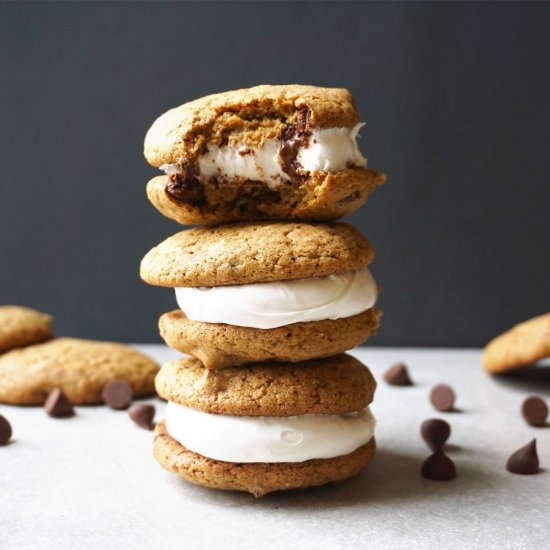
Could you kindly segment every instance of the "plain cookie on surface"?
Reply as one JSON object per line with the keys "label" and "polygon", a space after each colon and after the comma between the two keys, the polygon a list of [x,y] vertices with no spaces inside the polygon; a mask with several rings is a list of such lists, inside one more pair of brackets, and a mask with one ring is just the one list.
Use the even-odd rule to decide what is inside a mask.
{"label": "plain cookie on surface", "polygon": [[94,404],[103,402],[101,395],[104,385],[114,380],[124,380],[131,385],[134,396],[154,395],[154,379],[159,367],[152,359],[123,344],[70,338],[59,338],[43,344],[33,345],[22,349],[10,351],[0,357],[0,402],[23,405],[42,405],[51,391],[59,387],[73,404]]}
{"label": "plain cookie on surface", "polygon": [[316,459],[293,463],[242,463],[238,464],[211,459],[191,451],[172,438],[167,432],[164,421],[158,423],[155,430],[154,455],[158,462],[166,469],[195,484],[212,488],[250,492],[257,498],[274,491],[302,488],[321,485],[331,482],[342,481],[358,474],[373,458],[375,451],[375,438],[347,455],[326,459]]}
{"label": "plain cookie on surface", "polygon": [[[305,171],[296,159],[300,149],[307,148],[314,130],[328,128],[353,128],[360,120],[351,94],[344,89],[296,85],[262,85],[251,88],[215,94],[192,101],[166,112],[153,123],[145,138],[144,153],[149,163],[157,167],[169,164],[175,172],[153,179],[146,188],[149,199],[161,213],[183,224],[205,224],[258,219],[292,219],[304,221],[334,220],[352,212],[364,203],[374,188],[387,180],[383,173],[350,163],[336,171],[317,170]],[[280,169],[287,175],[274,185],[258,179],[218,173],[215,177],[201,175],[199,159],[211,148],[227,146],[244,157],[269,142],[286,144],[286,154],[277,153]]]}
{"label": "plain cookie on surface", "polygon": [[27,307],[10,305],[0,306],[0,352],[43,342],[49,340],[52,336],[51,326],[52,318],[51,316]]}
{"label": "plain cookie on surface", "polygon": [[345,414],[362,410],[372,401],[376,384],[371,372],[360,362],[350,355],[342,354],[331,357],[295,363],[259,363],[243,367],[234,367],[221,370],[207,370],[197,358],[185,357],[170,361],[161,368],[155,382],[157,393],[169,401],[204,412],[240,416],[291,416],[309,414]]}
{"label": "plain cookie on surface", "polygon": [[374,257],[374,249],[356,228],[343,223],[325,224],[310,224],[286,222],[264,223],[232,224],[214,227],[198,227],[177,233],[149,251],[141,261],[140,274],[145,282],[158,286],[183,287],[218,286],[288,280],[312,277],[321,277],[339,273],[357,271],[371,262]]}
{"label": "plain cookie on surface", "polygon": [[295,323],[271,329],[261,329],[217,323],[208,323],[189,320],[181,310],[175,310],[162,315],[159,321],[160,334],[167,344],[172,348],[199,358],[207,369],[218,369],[262,361],[295,362],[338,354],[353,348],[375,334],[379,325],[381,313],[378,309],[372,308],[364,312],[350,317],[333,320]]}
{"label": "plain cookie on surface", "polygon": [[500,373],[514,368],[528,365],[550,356],[550,313],[533,318],[517,325],[488,343],[483,352],[482,363],[485,369],[492,373]]}

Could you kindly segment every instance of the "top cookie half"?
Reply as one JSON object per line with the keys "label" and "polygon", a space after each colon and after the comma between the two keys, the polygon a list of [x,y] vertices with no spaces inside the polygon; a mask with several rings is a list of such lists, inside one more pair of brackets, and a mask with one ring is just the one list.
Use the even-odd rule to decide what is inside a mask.
{"label": "top cookie half", "polygon": [[363,203],[374,188],[385,181],[385,175],[366,168],[367,161],[358,149],[357,138],[361,124],[352,96],[347,90],[295,85],[277,86],[263,85],[252,88],[211,95],[185,104],[167,112],[156,120],[146,135],[144,149],[145,156],[152,165],[160,168],[168,175],[155,178],[149,182],[147,190],[149,199],[163,214],[181,223],[215,223],[253,219],[333,220],[350,213]]}

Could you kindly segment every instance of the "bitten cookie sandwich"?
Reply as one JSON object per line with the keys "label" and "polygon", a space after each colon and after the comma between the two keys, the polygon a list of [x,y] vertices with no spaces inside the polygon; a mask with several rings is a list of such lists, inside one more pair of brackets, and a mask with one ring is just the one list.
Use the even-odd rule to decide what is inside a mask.
{"label": "bitten cookie sandwich", "polygon": [[149,199],[162,214],[183,224],[207,224],[254,219],[288,219],[308,221],[330,221],[351,213],[364,203],[371,192],[386,180],[384,174],[367,167],[367,160],[359,150],[357,139],[362,125],[351,94],[346,90],[297,85],[263,86],[216,94],[201,98],[168,111],[156,120],[146,135],[144,153],[148,162],[166,173],[151,180],[146,188]]}
{"label": "bitten cookie sandwich", "polygon": [[158,365],[148,357],[123,344],[68,338],[58,338],[42,344],[32,345],[22,349],[13,350],[0,356],[0,402],[23,405],[36,405],[43,404],[51,391],[55,389],[61,389],[72,404],[93,404],[102,402],[102,390],[106,384],[115,380],[123,380],[129,383],[135,396],[146,396],[154,393],[154,379],[158,371]]}
{"label": "bitten cookie sandwich", "polygon": [[176,298],[180,309],[163,315],[160,320],[161,335],[171,347],[199,358],[208,369],[215,369],[261,361],[297,362],[341,353],[359,344],[377,332],[380,313],[375,307],[378,291],[377,286],[367,267],[374,257],[374,252],[369,242],[354,228],[345,224],[310,224],[286,222],[269,223],[264,222],[195,228],[178,233],[151,250],[141,262],[141,277],[150,284],[175,288]]}
{"label": "bitten cookie sandwich", "polygon": [[46,341],[52,337],[51,324],[52,319],[50,315],[26,307],[10,305],[0,306],[0,352]]}
{"label": "bitten cookie sandwich", "polygon": [[368,407],[373,398],[376,384],[369,370],[357,360],[346,354],[297,364],[275,364],[265,363],[216,371],[208,371],[194,358],[176,359],[163,366],[156,380],[157,393],[168,400],[165,420],[157,425],[153,454],[163,467],[196,484],[219,489],[245,491],[259,497],[273,491],[308,487],[346,479],[359,473],[372,458],[375,450],[374,431],[375,421]]}

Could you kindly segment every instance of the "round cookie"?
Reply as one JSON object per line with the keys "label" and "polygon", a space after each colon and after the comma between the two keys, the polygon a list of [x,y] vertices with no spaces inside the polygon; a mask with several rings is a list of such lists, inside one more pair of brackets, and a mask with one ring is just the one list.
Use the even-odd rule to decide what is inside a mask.
{"label": "round cookie", "polygon": [[[216,94],[201,98],[170,110],[156,120],[146,135],[143,153],[149,163],[166,171],[167,175],[153,179],[146,188],[149,199],[161,213],[183,224],[205,224],[262,219],[292,219],[304,221],[330,221],[351,213],[365,202],[370,192],[387,180],[383,173],[366,169],[366,160],[358,151],[356,141],[359,119],[352,96],[347,90],[297,85],[262,86]],[[304,163],[301,154],[308,151],[318,162]],[[332,129],[332,138],[323,137],[327,129]]]}
{"label": "round cookie", "polygon": [[0,352],[16,348],[39,343],[49,340],[52,336],[51,325],[52,317],[48,315],[27,307],[9,305],[4,306],[0,306]]}
{"label": "round cookie", "polygon": [[10,351],[0,357],[0,402],[23,405],[39,405],[44,403],[49,393],[59,387],[73,404],[93,404],[102,402],[101,392],[106,383],[115,380],[124,380],[131,385],[134,396],[146,396],[154,393],[154,378],[158,371],[158,365],[148,357],[123,344],[67,338],[59,338],[43,344],[33,345],[22,349]]}
{"label": "round cookie", "polygon": [[293,416],[309,414],[346,414],[364,409],[373,399],[376,383],[370,371],[361,363],[350,355],[343,354],[327,358],[295,363],[259,363],[244,367],[234,367],[221,370],[207,370],[197,358],[186,357],[173,360],[165,364],[158,373],[155,383],[158,394],[169,401],[204,412],[240,416]]}
{"label": "round cookie", "polygon": [[216,186],[204,186],[204,201],[202,205],[177,200],[165,191],[170,183],[169,175],[158,176],[149,181],[146,189],[148,198],[155,208],[165,216],[183,225],[228,223],[249,220],[283,219],[302,221],[329,221],[336,220],[352,213],[367,201],[368,196],[376,187],[386,182],[386,175],[374,169],[353,168],[344,171],[330,172],[315,172],[299,187],[286,185],[270,191],[260,182],[251,181],[244,183],[238,180],[220,180]]}
{"label": "round cookie", "polygon": [[158,462],[166,469],[193,483],[203,486],[226,490],[235,490],[248,492],[258,498],[270,492],[322,485],[331,482],[341,481],[356,475],[370,462],[375,452],[375,439],[373,438],[366,444],[347,455],[326,459],[316,459],[294,463],[241,463],[237,464],[211,459],[191,451],[172,438],[166,431],[165,422],[159,422],[155,430],[154,455]]}
{"label": "round cookie", "polygon": [[521,323],[490,341],[483,350],[482,363],[487,372],[500,373],[518,367],[529,365],[539,360],[550,356],[550,312]]}
{"label": "round cookie", "polygon": [[213,227],[198,227],[177,233],[167,239],[147,253],[141,263],[140,273],[143,280],[154,285],[173,287],[192,287],[232,285],[328,276],[337,273],[357,271],[373,261],[374,251],[369,242],[352,226],[340,223],[330,224],[309,224],[286,222],[233,224]]}
{"label": "round cookie", "polygon": [[374,307],[362,313],[351,317],[332,320],[296,323],[272,329],[260,329],[223,324],[200,322],[189,320],[181,310],[175,310],[161,316],[159,323],[160,334],[170,347],[199,358],[207,369],[218,369],[260,361],[296,362],[339,354],[353,348],[375,334],[379,325],[381,312]]}
{"label": "round cookie", "polygon": [[300,113],[307,108],[309,125],[316,128],[351,127],[360,121],[351,93],[344,89],[297,85],[261,85],[255,87],[214,94],[191,101],[166,112],[155,121],[147,133],[144,144],[144,155],[151,165],[158,167],[164,164],[175,163],[181,158],[200,154],[207,143],[221,145],[230,137],[234,142],[250,144],[277,138],[288,124],[296,124]]}

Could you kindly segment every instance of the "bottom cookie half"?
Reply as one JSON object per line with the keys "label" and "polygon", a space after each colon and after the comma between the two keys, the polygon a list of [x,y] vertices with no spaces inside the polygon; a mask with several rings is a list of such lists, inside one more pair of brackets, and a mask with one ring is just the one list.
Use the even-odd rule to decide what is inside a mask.
{"label": "bottom cookie half", "polygon": [[331,482],[342,481],[358,474],[373,458],[375,451],[375,442],[374,437],[365,445],[346,455],[328,459],[317,459],[294,463],[233,463],[214,460],[188,450],[167,433],[164,421],[158,423],[155,432],[154,455],[158,462],[166,469],[193,483],[207,487],[225,490],[233,490],[249,492],[258,498],[270,492],[322,485]]}

